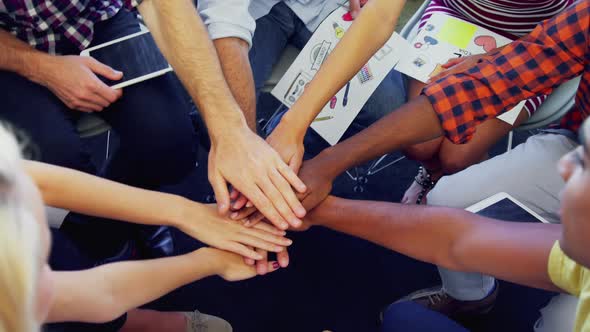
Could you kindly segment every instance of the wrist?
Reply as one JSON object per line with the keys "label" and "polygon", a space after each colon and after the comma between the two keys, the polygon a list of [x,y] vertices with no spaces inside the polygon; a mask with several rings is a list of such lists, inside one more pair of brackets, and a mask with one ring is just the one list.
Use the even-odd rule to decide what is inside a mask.
{"label": "wrist", "polygon": [[165,205],[169,207],[165,213],[164,221],[163,225],[170,226],[174,227],[180,230],[184,230],[186,223],[190,220],[192,221],[197,220],[201,220],[200,214],[196,216],[194,206],[196,203],[184,197],[170,194],[170,203]]}
{"label": "wrist", "polygon": [[307,123],[300,117],[296,117],[300,114],[298,113],[295,108],[291,108],[290,110],[286,112],[277,126],[276,130],[291,134],[298,142],[303,142],[304,137],[307,130],[309,126],[309,123]]}
{"label": "wrist", "polygon": [[224,139],[230,139],[236,135],[242,135],[248,132],[252,132],[249,128],[243,114],[238,107],[237,111],[233,112],[224,118],[218,117],[206,122],[212,146],[215,146],[216,144]]}
{"label": "wrist", "polygon": [[33,51],[24,53],[22,57],[22,61],[23,65],[18,67],[17,72],[18,74],[36,83],[46,86],[46,76],[48,72],[48,68],[53,62],[55,56],[50,55],[45,53]]}
{"label": "wrist", "polygon": [[347,169],[347,167],[343,167],[341,163],[343,159],[338,156],[338,151],[333,147],[328,147],[321,152],[315,157],[311,160],[315,163],[320,164],[315,168],[322,171],[322,175],[326,178],[333,180],[337,177]]}
{"label": "wrist", "polygon": [[219,275],[223,270],[223,261],[219,258],[217,254],[217,250],[212,248],[207,247],[203,247],[195,251],[191,254],[197,257],[197,261],[201,262],[201,266],[204,273],[208,276]]}

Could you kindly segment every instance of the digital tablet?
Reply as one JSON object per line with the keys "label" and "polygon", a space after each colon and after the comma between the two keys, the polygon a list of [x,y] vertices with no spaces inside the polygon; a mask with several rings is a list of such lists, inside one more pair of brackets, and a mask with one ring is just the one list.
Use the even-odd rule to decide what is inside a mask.
{"label": "digital tablet", "polygon": [[549,222],[526,206],[505,192],[501,192],[483,200],[467,208],[467,211],[481,215],[490,218],[509,221],[532,222],[539,221],[537,222],[549,223]]}
{"label": "digital tablet", "polygon": [[81,52],[80,56],[90,56],[102,63],[111,67],[116,70],[123,72],[123,79],[116,81],[111,81],[99,75],[96,75],[106,84],[115,89],[121,88],[147,80],[164,74],[173,70],[157,47],[155,42],[149,31],[142,31],[118,39],[89,48]]}

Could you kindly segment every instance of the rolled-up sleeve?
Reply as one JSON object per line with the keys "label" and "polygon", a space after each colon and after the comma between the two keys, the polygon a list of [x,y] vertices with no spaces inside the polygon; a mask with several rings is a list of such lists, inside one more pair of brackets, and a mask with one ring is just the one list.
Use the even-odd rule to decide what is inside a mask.
{"label": "rolled-up sleeve", "polygon": [[197,5],[198,12],[201,16],[203,21],[207,28],[210,36],[212,40],[223,38],[234,37],[239,38],[247,42],[251,48],[253,35],[255,28],[255,21],[249,13],[250,0],[198,0]]}
{"label": "rolled-up sleeve", "polygon": [[589,61],[590,1],[580,1],[555,17],[541,24],[530,34],[508,45],[501,50],[483,57],[476,66],[462,73],[447,76],[425,87],[422,93],[428,98],[438,116],[446,136],[454,143],[465,143],[474,135],[477,125],[489,118],[494,117],[511,109],[523,100],[540,95],[549,94],[560,84],[582,74]]}

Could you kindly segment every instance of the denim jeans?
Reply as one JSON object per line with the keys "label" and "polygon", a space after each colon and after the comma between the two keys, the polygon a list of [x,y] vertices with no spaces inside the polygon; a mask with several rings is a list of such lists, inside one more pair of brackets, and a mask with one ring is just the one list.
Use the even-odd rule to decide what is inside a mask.
{"label": "denim jeans", "polygon": [[[256,20],[256,28],[253,38],[253,45],[249,55],[255,82],[256,94],[258,98],[265,81],[270,77],[273,67],[278,61],[285,48],[290,44],[301,50],[312,36],[312,32],[307,29],[305,25],[284,2],[280,2],[271,9],[270,13]],[[359,127],[357,131],[367,127],[374,122],[397,108],[406,102],[406,96],[403,77],[400,73],[392,70],[369,99],[351,126]],[[266,132],[267,134],[274,129],[288,108],[283,107],[269,121]]]}
{"label": "denim jeans", "polygon": [[[184,91],[174,74],[169,74],[124,88],[123,97],[104,110],[95,114],[106,121],[119,138],[120,144],[101,170],[97,170],[76,129],[76,123],[82,112],[70,110],[48,89],[12,72],[0,71],[0,99],[2,103],[0,119],[24,131],[38,148],[40,161],[99,175],[114,181],[148,189],[156,189],[165,184],[172,184],[180,181],[193,169],[196,162],[195,130],[189,117],[190,107]],[[103,220],[91,230],[87,227],[88,238],[79,241],[106,255],[116,252],[129,237],[136,232],[140,226],[124,223]],[[117,15],[110,19],[95,25],[95,35],[91,46],[103,43],[139,31],[139,22],[135,14],[122,9]],[[76,55],[80,51],[66,42],[58,44],[58,53],[66,55]],[[70,224],[67,218],[64,227]]]}
{"label": "denim jeans", "polygon": [[380,332],[404,332],[408,331],[417,332],[430,332],[434,331],[441,332],[467,332],[469,331],[446,316],[434,311],[432,311],[414,302],[402,302],[390,305],[384,313],[383,318],[383,323]]}

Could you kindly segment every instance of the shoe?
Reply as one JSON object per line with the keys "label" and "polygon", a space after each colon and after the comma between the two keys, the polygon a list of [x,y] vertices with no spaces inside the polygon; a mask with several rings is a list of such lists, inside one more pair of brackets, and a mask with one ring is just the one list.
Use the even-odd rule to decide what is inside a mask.
{"label": "shoe", "polygon": [[471,316],[486,314],[492,310],[499,292],[499,285],[496,281],[493,291],[486,297],[480,300],[472,301],[463,301],[455,299],[445,292],[441,286],[424,289],[417,291],[402,298],[394,303],[398,303],[408,301],[412,301],[434,311],[438,312],[454,319],[459,319]]}
{"label": "shoe", "polygon": [[171,228],[164,226],[157,227],[149,226],[145,226],[140,229],[139,233],[138,248],[142,258],[150,259],[171,256],[174,252],[174,241]]}
{"label": "shoe", "polygon": [[196,310],[193,312],[183,312],[187,320],[187,332],[232,332],[233,330],[232,326],[226,321],[216,316],[209,315],[201,313]]}

